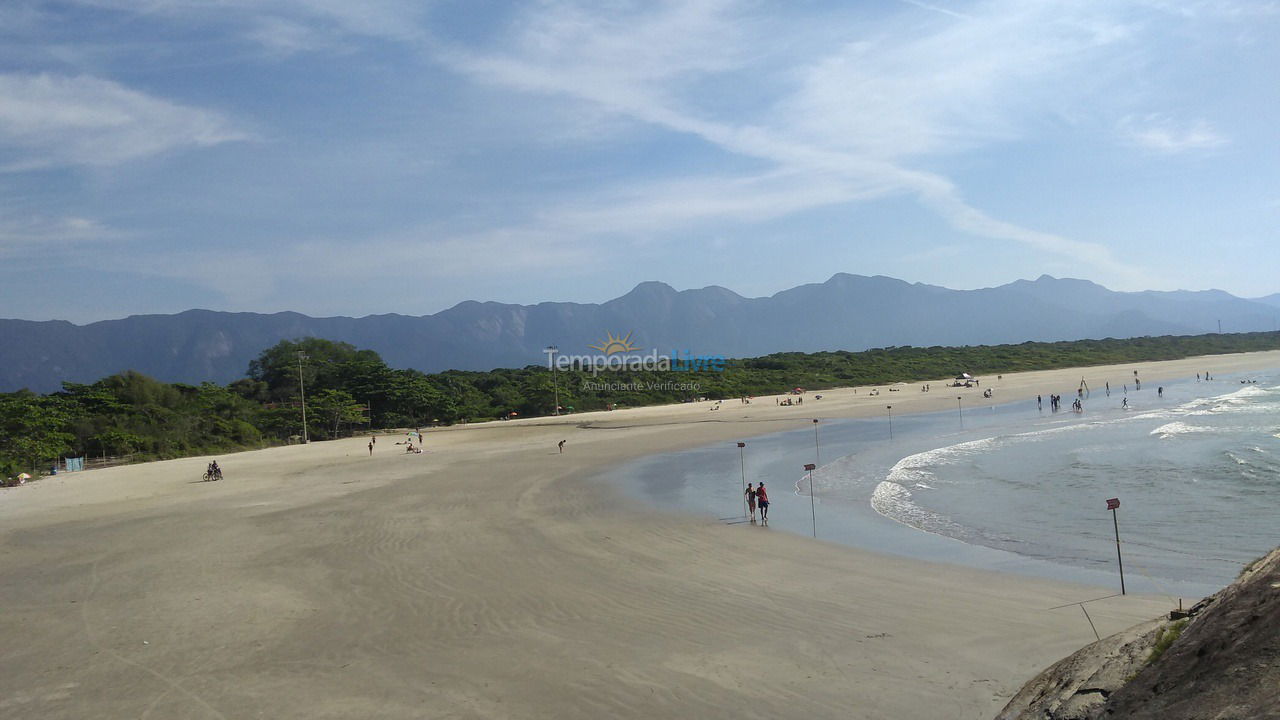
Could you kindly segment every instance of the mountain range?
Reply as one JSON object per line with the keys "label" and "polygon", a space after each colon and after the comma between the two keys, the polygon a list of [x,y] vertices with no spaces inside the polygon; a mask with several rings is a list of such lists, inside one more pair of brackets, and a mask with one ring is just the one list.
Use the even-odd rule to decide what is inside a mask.
{"label": "mountain range", "polygon": [[976,290],[956,290],[880,276],[870,277],[838,273],[825,282],[798,286],[767,297],[747,298],[719,286],[680,291],[660,282],[643,282],[621,297],[599,304],[552,302],[528,305],[468,301],[432,315],[410,316],[395,314],[316,318],[293,312],[266,314],[194,310],[168,315],[143,315],[79,325],[64,321],[0,320],[0,392],[26,388],[40,392],[57,391],[63,381],[89,382],[130,368],[168,382],[228,382],[244,376],[250,360],[279,340],[315,336],[375,350],[392,366],[433,372],[448,369],[481,370],[546,363],[543,347],[556,344],[564,354],[589,354],[610,335],[626,337],[639,349],[745,358],[783,351],[857,350],[890,346],[970,345],[1217,332],[1275,331],[1280,313],[1280,294],[1245,300],[1220,290],[1116,292],[1086,280],[1045,277]]}

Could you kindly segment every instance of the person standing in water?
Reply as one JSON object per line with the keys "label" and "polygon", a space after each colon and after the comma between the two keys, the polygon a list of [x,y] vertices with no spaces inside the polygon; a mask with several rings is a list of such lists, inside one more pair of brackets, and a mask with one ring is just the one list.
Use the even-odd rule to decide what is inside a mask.
{"label": "person standing in water", "polygon": [[757,493],[752,483],[748,483],[745,493],[746,500],[749,510],[750,520],[753,525],[756,521]]}
{"label": "person standing in water", "polygon": [[756,490],[756,496],[757,504],[760,509],[762,523],[767,525],[769,502],[768,496],[765,488],[765,484],[761,482]]}

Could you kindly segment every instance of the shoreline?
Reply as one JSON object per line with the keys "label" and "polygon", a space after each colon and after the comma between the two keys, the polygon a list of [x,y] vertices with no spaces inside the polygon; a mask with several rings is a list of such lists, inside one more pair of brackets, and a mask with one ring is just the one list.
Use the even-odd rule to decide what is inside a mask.
{"label": "shoreline", "polygon": [[[888,436],[886,417],[840,418],[823,424],[817,512],[818,537],[854,548],[1038,578],[1108,587],[1115,582],[1114,549],[1109,543],[1097,545],[1103,555],[1075,562],[964,539],[912,522],[882,503],[904,501],[897,496],[880,496],[886,482],[903,462],[955,447],[1135,420],[1187,403],[1189,393],[1208,398],[1242,388],[1234,378],[1203,386],[1190,379],[1160,379],[1165,390],[1181,397],[1144,412],[1117,414],[1113,406],[1124,396],[1086,398],[1086,413],[1038,411],[1033,403],[1020,398],[975,409],[962,430],[955,427],[955,409],[897,416],[897,440]],[[692,518],[733,523],[734,507],[741,521],[746,523],[739,494],[739,455],[718,444],[631,460],[597,477],[628,497],[660,511],[684,514]],[[790,516],[775,514],[771,528],[810,537],[806,477],[799,463],[813,461],[814,437],[804,426],[756,436],[746,449],[743,482],[763,479],[782,491],[783,506],[798,502]],[[1195,599],[1215,592],[1269,544],[1237,562],[1221,560],[1232,567],[1208,577],[1193,573],[1176,576],[1151,572],[1145,558],[1141,570],[1129,573],[1129,591]],[[1043,552],[1045,541],[1035,543]],[[1030,538],[1017,536],[1018,544]]]}
{"label": "shoreline", "polygon": [[[591,478],[628,460],[808,426],[814,418],[869,417],[889,402],[902,412],[942,409],[994,387],[997,401],[1075,388],[1081,369],[1012,374],[977,388],[867,394],[863,388],[823,391],[824,400],[791,407],[726,402],[650,407],[430,430],[423,456],[381,442],[370,459],[362,437],[219,456],[227,477],[219,483],[194,483],[208,458],[188,458],[54,476],[0,495],[0,632],[14,640],[1,656],[9,669],[0,676],[0,712],[44,717],[239,716],[260,713],[276,717],[470,715],[537,717],[672,716],[893,717],[991,718],[1028,677],[1094,638],[1078,608],[1049,609],[1097,597],[1097,588],[885,555],[812,539],[645,511]],[[1137,364],[1152,392],[1162,378],[1280,366],[1280,351]],[[1130,595],[1089,604],[1090,615],[1104,636],[1167,610],[1166,600]],[[1130,376],[1133,365],[1085,367],[1088,379]]]}

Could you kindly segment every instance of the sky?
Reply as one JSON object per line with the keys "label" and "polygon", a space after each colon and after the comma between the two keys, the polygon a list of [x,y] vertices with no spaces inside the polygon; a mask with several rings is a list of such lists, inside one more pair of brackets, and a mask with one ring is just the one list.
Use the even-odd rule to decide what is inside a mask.
{"label": "sky", "polygon": [[0,317],[79,322],[196,308],[319,315],[428,314],[465,300],[602,302],[652,279],[683,289],[717,285],[757,297],[846,271],[968,289],[1049,275],[1086,278],[1118,290],[1219,288],[1247,298],[1280,292],[1280,3],[1257,0],[750,2],[395,0],[6,0],[0,6]]}

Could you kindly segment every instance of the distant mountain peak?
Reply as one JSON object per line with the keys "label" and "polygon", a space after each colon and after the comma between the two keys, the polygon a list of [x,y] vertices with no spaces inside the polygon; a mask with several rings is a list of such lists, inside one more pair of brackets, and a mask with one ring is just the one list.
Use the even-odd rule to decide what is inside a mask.
{"label": "distant mountain peak", "polygon": [[433,372],[447,369],[484,370],[546,362],[542,350],[549,345],[586,350],[606,333],[631,333],[646,348],[680,348],[735,357],[755,357],[781,351],[855,350],[896,345],[964,345],[1215,332],[1220,320],[1224,333],[1275,329],[1277,306],[1239,299],[1222,292],[1114,292],[1087,280],[1049,276],[971,291],[837,271],[824,282],[811,283],[750,299],[717,285],[679,291],[663,281],[643,281],[621,297],[601,303],[548,302],[526,305],[468,300],[438,313],[417,317],[397,314],[316,318],[293,312],[231,313],[203,310],[139,316],[78,326],[63,321],[39,322],[0,320],[0,392],[26,387],[45,392],[57,389],[62,381],[89,382],[130,368],[168,382],[232,381],[242,376],[250,360],[280,340],[319,337],[377,351],[392,366]]}

